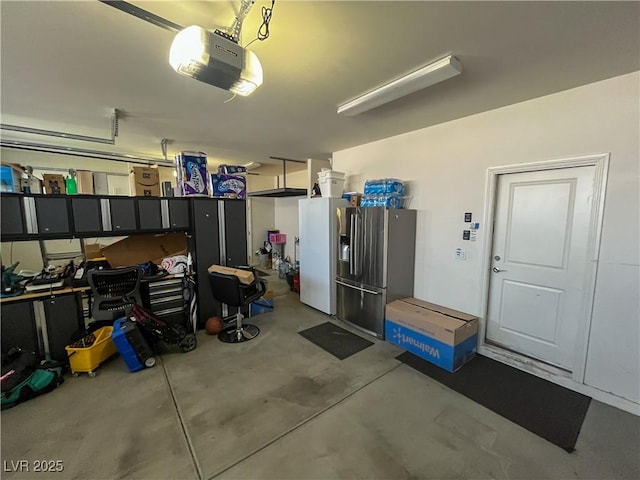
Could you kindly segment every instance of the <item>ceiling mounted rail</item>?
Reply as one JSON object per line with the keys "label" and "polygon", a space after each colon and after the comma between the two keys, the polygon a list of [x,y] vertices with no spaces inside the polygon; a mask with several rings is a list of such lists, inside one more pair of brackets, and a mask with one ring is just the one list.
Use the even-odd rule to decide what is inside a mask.
{"label": "ceiling mounted rail", "polygon": [[0,140],[0,147],[10,149],[74,156],[115,161],[148,165],[152,165],[156,164],[165,167],[174,167],[173,162],[159,158],[142,157],[138,156],[94,150],[72,147],[63,147],[55,145],[49,145],[29,142],[5,140]]}
{"label": "ceiling mounted rail", "polygon": [[292,197],[307,196],[307,188],[293,188],[287,187],[287,167],[286,169],[287,162],[302,163],[308,163],[305,161],[273,156],[269,156],[270,159],[282,161],[283,169],[282,180],[283,178],[283,186],[280,188],[280,178],[276,176],[277,182],[277,188],[273,189],[254,192],[248,194],[249,197],[269,197],[273,198]]}
{"label": "ceiling mounted rail", "polygon": [[100,0],[102,3],[115,8],[123,12],[134,16],[154,25],[170,31],[177,32],[183,30],[183,27],[177,24],[152,13],[129,3],[125,1],[114,1]]}
{"label": "ceiling mounted rail", "polygon": [[114,108],[111,118],[111,138],[105,138],[81,135],[70,133],[48,130],[0,123],[0,129],[22,133],[48,136],[81,141],[113,145],[115,145],[115,140],[119,132],[119,111]]}

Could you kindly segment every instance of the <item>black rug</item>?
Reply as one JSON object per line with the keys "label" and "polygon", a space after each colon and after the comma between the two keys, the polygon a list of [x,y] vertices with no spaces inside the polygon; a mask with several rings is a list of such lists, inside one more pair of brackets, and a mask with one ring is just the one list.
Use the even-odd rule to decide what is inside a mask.
{"label": "black rug", "polygon": [[573,451],[590,402],[591,398],[525,372],[483,356],[478,356],[454,373],[450,373],[406,351],[395,358],[441,383],[569,452]]}
{"label": "black rug", "polygon": [[270,273],[264,271],[260,269],[254,267],[254,272],[260,277],[270,276]]}
{"label": "black rug", "polygon": [[329,322],[327,322],[299,332],[298,333],[302,336],[316,345],[320,347],[337,358],[343,360],[356,353],[372,345],[372,342],[350,332]]}

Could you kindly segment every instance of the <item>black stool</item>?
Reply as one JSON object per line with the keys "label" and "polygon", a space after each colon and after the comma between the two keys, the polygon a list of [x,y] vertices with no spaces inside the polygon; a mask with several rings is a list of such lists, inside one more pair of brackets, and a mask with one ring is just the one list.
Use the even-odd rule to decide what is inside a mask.
{"label": "black stool", "polygon": [[231,325],[218,334],[218,338],[222,341],[228,343],[238,343],[247,341],[256,337],[261,332],[257,326],[250,324],[243,324],[244,315],[241,312],[241,308],[246,306],[258,299],[265,293],[266,288],[265,284],[262,280],[256,279],[250,284],[243,284],[236,275],[216,272],[209,272],[210,281],[214,298],[223,303],[229,306],[238,307],[238,313],[234,316],[229,318],[235,319],[235,325]]}

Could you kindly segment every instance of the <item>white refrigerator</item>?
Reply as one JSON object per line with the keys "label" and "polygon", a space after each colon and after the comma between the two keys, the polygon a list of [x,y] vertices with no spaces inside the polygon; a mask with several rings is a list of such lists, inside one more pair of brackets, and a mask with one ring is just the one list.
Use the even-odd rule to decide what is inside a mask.
{"label": "white refrigerator", "polygon": [[320,197],[299,200],[299,227],[300,301],[318,310],[330,315],[336,315],[336,287],[335,283],[338,245],[337,222],[337,210],[348,206],[348,202],[341,198]]}

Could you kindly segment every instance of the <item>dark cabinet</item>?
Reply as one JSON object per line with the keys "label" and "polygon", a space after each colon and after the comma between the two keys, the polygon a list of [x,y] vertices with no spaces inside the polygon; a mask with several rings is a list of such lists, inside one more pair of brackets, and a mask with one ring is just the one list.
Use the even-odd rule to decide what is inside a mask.
{"label": "dark cabinet", "polygon": [[201,199],[193,199],[192,205],[192,244],[191,251],[195,253],[193,257],[197,279],[198,314],[199,314],[198,323],[199,328],[203,327],[209,317],[214,316],[222,317],[221,305],[213,298],[207,269],[211,264],[220,264],[220,251],[218,217],[218,204],[217,200]]}
{"label": "dark cabinet", "polygon": [[67,361],[67,355],[65,347],[71,343],[73,336],[79,332],[83,325],[83,319],[79,299],[74,293],[40,299],[7,301],[1,304],[1,343],[2,353],[6,353],[9,348],[16,346],[28,351],[33,351],[42,355],[48,352],[52,360]]}
{"label": "dark cabinet", "polygon": [[136,215],[134,198],[111,198],[109,201],[111,221],[111,228],[113,232],[123,231],[121,232],[134,231],[137,229]]}
{"label": "dark cabinet", "polygon": [[[213,264],[235,266],[247,264],[246,245],[246,203],[242,200],[220,200],[203,198],[192,200],[192,233],[190,249],[194,254],[195,269],[197,278],[198,317],[198,325],[201,329],[210,316],[222,316],[222,305],[213,298],[207,268]],[[229,314],[233,313],[230,308]]]}
{"label": "dark cabinet", "polygon": [[31,301],[14,301],[10,302],[2,303],[0,316],[1,328],[0,336],[2,353],[5,353],[12,347],[18,346],[24,350],[31,351],[38,353],[43,353],[39,345],[37,331],[33,309]]}
{"label": "dark cabinet", "polygon": [[71,201],[74,226],[74,232],[77,234],[83,234],[87,233],[98,234],[102,233],[102,223],[100,199],[95,197],[73,197]]}
{"label": "dark cabinet", "polygon": [[82,326],[82,314],[79,308],[75,295],[66,295],[42,300],[45,314],[49,354],[53,360],[66,361],[67,357],[65,346],[69,345],[72,341],[73,336],[78,333]]}
{"label": "dark cabinet", "polygon": [[247,248],[246,205],[245,201],[231,200],[222,200],[224,207],[224,213],[223,217],[224,221],[225,246],[226,266],[240,266],[247,265]]}
{"label": "dark cabinet", "polygon": [[[36,235],[46,238],[90,237],[116,233],[129,234],[140,231],[157,232],[168,230],[180,231],[191,230],[191,199],[187,198],[162,199],[157,197],[123,197],[82,195],[72,196],[50,195],[30,195],[3,193],[0,203],[1,209],[1,233],[3,241],[30,240]],[[217,205],[217,200],[202,198],[201,200]]]}
{"label": "dark cabinet", "polygon": [[34,196],[38,232],[39,234],[48,235],[56,234],[61,235],[67,235],[71,233],[69,218],[68,198],[64,197]]}
{"label": "dark cabinet", "polygon": [[189,229],[190,225],[189,206],[189,199],[167,199],[168,205],[169,229]]}
{"label": "dark cabinet", "polygon": [[3,195],[0,203],[1,211],[0,224],[2,237],[16,235],[22,235],[26,233],[22,198],[21,196]]}
{"label": "dark cabinet", "polygon": [[161,200],[158,198],[138,198],[137,203],[139,222],[139,230],[162,230],[161,204]]}

